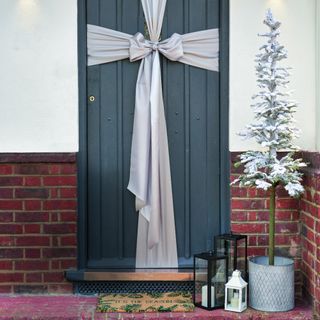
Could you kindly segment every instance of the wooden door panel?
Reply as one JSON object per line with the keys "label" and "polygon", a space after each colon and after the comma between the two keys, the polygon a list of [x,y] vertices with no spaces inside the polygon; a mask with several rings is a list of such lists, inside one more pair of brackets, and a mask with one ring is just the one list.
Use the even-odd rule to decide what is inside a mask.
{"label": "wooden door panel", "polygon": [[[135,85],[140,62],[131,63],[127,60],[87,68],[87,96],[95,96],[95,101],[87,104],[87,163],[88,197],[87,219],[88,223],[87,240],[87,267],[92,268],[134,268],[137,222],[137,214],[134,209],[134,197],[126,188],[128,183],[135,94]],[[179,261],[180,267],[191,266],[192,254],[211,248],[213,236],[220,232],[220,132],[220,74],[173,62],[162,57],[162,77],[169,145]],[[219,28],[219,0],[168,0],[161,37],[165,39],[175,32],[182,34],[209,28]],[[87,0],[87,22],[132,34],[139,32],[144,33],[144,20],[140,0]]]}

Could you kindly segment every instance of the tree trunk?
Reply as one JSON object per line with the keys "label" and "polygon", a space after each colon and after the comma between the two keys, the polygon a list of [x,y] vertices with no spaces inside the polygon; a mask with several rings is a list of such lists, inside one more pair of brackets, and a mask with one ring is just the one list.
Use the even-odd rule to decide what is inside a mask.
{"label": "tree trunk", "polygon": [[270,190],[271,191],[270,196],[270,203],[269,228],[269,265],[274,265],[274,261],[275,241],[275,207],[276,187],[273,185]]}

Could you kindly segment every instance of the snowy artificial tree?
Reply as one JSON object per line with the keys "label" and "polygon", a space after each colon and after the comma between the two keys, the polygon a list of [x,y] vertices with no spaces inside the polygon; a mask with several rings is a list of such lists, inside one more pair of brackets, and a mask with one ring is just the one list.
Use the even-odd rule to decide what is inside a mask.
{"label": "snowy artificial tree", "polygon": [[[300,159],[294,159],[294,154],[299,148],[293,144],[293,140],[299,136],[299,130],[295,127],[294,122],[293,115],[298,105],[293,101],[289,100],[290,92],[286,91],[289,73],[289,68],[279,66],[278,63],[282,60],[287,58],[287,53],[284,47],[278,43],[277,38],[280,34],[279,29],[281,23],[274,18],[270,10],[268,10],[264,23],[269,27],[269,32],[259,35],[268,39],[267,43],[260,48],[260,53],[256,55],[256,68],[257,82],[260,89],[259,93],[252,97],[254,102],[252,106],[255,117],[255,122],[247,126],[245,130],[239,135],[246,139],[254,138],[262,147],[263,151],[247,151],[240,155],[240,161],[236,163],[236,166],[244,165],[244,169],[243,174],[238,177],[232,184],[238,183],[242,187],[254,187],[270,191],[269,259],[269,265],[274,265],[275,229],[275,207],[276,189],[278,185],[283,185],[291,197],[297,197],[305,191],[301,184],[302,174],[298,170],[307,165]],[[288,153],[282,157],[277,156],[277,151],[287,151]]]}

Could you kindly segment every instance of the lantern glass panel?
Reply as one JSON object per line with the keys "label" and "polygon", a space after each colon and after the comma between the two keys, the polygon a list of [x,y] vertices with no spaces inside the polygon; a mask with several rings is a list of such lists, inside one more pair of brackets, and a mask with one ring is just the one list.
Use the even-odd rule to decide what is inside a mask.
{"label": "lantern glass panel", "polygon": [[242,306],[245,306],[246,304],[247,297],[246,296],[247,289],[245,288],[243,288],[242,291]]}
{"label": "lantern glass panel", "polygon": [[208,261],[204,259],[199,258],[195,258],[195,289],[194,287],[195,302],[197,305],[201,305],[205,307],[207,307],[206,299],[207,295],[208,294],[204,291],[207,285],[208,277]]}
{"label": "lantern glass panel", "polygon": [[227,281],[227,257],[223,255],[216,255],[213,251],[205,253],[198,254],[194,256],[194,302],[197,307],[201,307],[210,310],[216,308],[220,308],[224,306],[224,301],[225,285]]}
{"label": "lantern glass panel", "polygon": [[214,301],[215,307],[219,307],[224,305],[225,291],[225,285],[227,278],[226,280],[227,266],[226,259],[219,259],[221,260],[216,260],[211,266],[212,270],[211,271],[212,278],[211,279],[211,285],[214,289],[215,294],[215,298]]}
{"label": "lantern glass panel", "polygon": [[238,310],[240,307],[240,294],[239,289],[229,288],[227,288],[227,308],[230,309]]}
{"label": "lantern glass panel", "polygon": [[242,235],[224,234],[225,235],[215,236],[215,249],[218,254],[223,254],[228,256],[228,279],[230,279],[234,270],[241,270],[241,276],[245,279],[247,279],[247,264],[246,266],[247,255],[246,251],[247,245],[247,237]]}

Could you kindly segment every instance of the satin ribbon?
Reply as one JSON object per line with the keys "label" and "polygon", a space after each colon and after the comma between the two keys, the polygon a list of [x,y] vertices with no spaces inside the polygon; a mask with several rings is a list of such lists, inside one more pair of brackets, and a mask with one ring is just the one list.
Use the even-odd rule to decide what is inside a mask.
{"label": "satin ribbon", "polygon": [[175,33],[169,38],[161,42],[155,42],[147,40],[144,37],[141,33],[137,33],[128,41],[130,42],[129,53],[129,58],[131,62],[137,61],[143,59],[154,51],[158,51],[162,53],[165,57],[172,61],[177,61],[184,55],[181,35]]}

